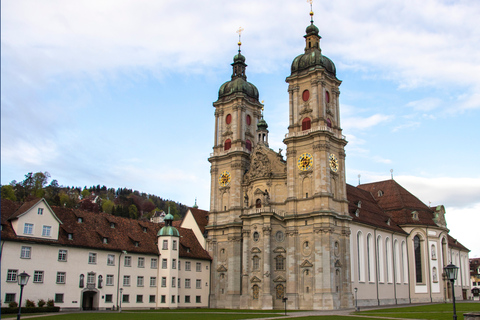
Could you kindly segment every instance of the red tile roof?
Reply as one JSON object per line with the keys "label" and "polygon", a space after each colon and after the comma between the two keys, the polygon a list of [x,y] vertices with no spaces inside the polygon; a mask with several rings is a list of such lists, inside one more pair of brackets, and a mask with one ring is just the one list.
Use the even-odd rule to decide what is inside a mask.
{"label": "red tile roof", "polygon": [[[29,206],[35,205],[40,199],[30,201],[22,205],[9,200],[1,199],[1,208],[2,240],[25,241],[49,244],[53,242],[59,245],[115,251],[121,251],[126,250],[127,252],[159,255],[157,233],[164,224],[145,222],[111,215],[104,213],[94,213],[80,210],[61,207],[51,207],[54,212],[61,222],[58,241],[18,236],[15,233],[8,218],[15,217],[28,210]],[[179,251],[180,257],[211,260],[209,254],[201,247],[192,231],[177,227],[180,234],[180,245],[191,248],[190,252]],[[77,217],[83,217],[83,223],[77,222]],[[68,234],[72,234],[74,239],[68,240]],[[107,243],[103,243],[103,238],[108,238]],[[111,225],[112,221],[115,225],[113,229]],[[138,241],[138,247],[134,243]],[[143,229],[147,228],[146,233]]]}
{"label": "red tile roof", "polygon": [[205,232],[205,228],[208,224],[209,214],[209,212],[207,211],[191,207],[193,208],[189,208],[194,218],[202,233],[203,235]]}

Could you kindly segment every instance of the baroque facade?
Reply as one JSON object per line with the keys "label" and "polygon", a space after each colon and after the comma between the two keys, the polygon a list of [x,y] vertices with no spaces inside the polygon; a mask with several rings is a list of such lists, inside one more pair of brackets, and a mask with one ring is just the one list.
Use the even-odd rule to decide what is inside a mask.
{"label": "baroque facade", "polygon": [[210,217],[207,228],[207,249],[213,258],[211,274],[211,308],[283,309],[285,297],[289,309],[322,310],[350,308],[354,305],[354,288],[357,288],[358,305],[369,305],[440,301],[449,298],[446,289],[447,283],[442,278],[443,266],[452,261],[461,267],[461,281],[457,282],[459,298],[467,291],[468,250],[448,236],[443,206],[429,208],[393,180],[356,186],[347,185],[345,175],[345,147],[347,142],[340,126],[339,81],[334,63],[321,53],[319,29],[313,23],[313,11],[311,22],[306,29],[304,53],[292,60],[291,73],[287,78],[289,99],[289,126],[285,138],[286,156],[269,148],[267,123],[264,118],[257,88],[247,80],[245,58],[239,49],[233,60],[232,78],[220,87],[217,101],[213,103],[215,110],[215,128],[213,151],[208,160],[211,164],[211,188]]}

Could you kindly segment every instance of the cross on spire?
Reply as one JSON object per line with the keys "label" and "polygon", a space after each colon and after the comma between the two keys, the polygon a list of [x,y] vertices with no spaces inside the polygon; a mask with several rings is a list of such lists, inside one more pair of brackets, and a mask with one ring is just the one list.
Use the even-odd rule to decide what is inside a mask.
{"label": "cross on spire", "polygon": [[239,28],[239,29],[235,32],[239,34],[239,42],[238,40],[239,52],[241,51],[240,47],[241,49],[241,35],[244,30],[244,28],[240,27]]}
{"label": "cross on spire", "polygon": [[313,14],[314,16],[313,9],[313,0],[307,0],[308,3],[310,3],[310,7],[311,9],[310,14],[311,18],[311,22],[313,25]]}

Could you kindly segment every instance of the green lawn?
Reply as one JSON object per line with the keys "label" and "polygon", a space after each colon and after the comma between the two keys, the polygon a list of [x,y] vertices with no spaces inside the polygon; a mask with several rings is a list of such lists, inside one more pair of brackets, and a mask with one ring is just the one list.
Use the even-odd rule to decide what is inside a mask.
{"label": "green lawn", "polygon": [[[124,311],[122,313],[114,312],[100,312],[96,313],[84,312],[66,314],[58,313],[54,315],[37,318],[40,320],[149,320],[157,319],[166,320],[230,320],[260,318],[275,317],[283,316],[283,310],[234,310],[212,309],[192,309],[170,310],[166,309],[162,310]],[[293,318],[296,320],[312,320],[316,319],[343,320],[377,320],[381,317],[393,318],[416,319],[451,320],[453,317],[453,307],[451,303],[445,304],[437,304],[408,307],[403,307],[389,308],[356,312],[352,312],[350,316],[316,316]],[[463,320],[463,313],[468,312],[480,312],[480,303],[456,303],[458,320]],[[17,316],[16,315],[2,315],[2,318],[14,318]],[[25,318],[33,314],[24,314]],[[294,312],[288,311],[289,316]]]}

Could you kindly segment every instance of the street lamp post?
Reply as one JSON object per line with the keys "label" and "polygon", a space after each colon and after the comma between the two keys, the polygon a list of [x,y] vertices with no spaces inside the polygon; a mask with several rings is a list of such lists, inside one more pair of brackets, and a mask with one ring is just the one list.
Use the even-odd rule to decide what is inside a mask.
{"label": "street lamp post", "polygon": [[21,307],[23,291],[24,286],[27,284],[30,277],[30,275],[28,275],[25,271],[23,272],[17,276],[18,285],[20,286],[20,294],[19,307],[17,316],[17,320],[20,320],[21,316]]}
{"label": "street lamp post", "polygon": [[358,288],[355,287],[354,289],[355,297],[355,311],[359,311],[357,303],[357,294]]}
{"label": "street lamp post", "polygon": [[447,279],[450,280],[452,288],[452,292],[453,312],[453,320],[457,320],[456,310],[455,303],[455,296],[454,283],[457,277],[458,269],[460,268],[452,264],[448,264],[444,269]]}
{"label": "street lamp post", "polygon": [[287,314],[287,302],[288,298],[286,297],[285,297],[282,299],[285,305],[285,317]]}
{"label": "street lamp post", "polygon": [[120,288],[120,301],[119,312],[123,311],[122,310],[121,308],[123,297],[123,288]]}

